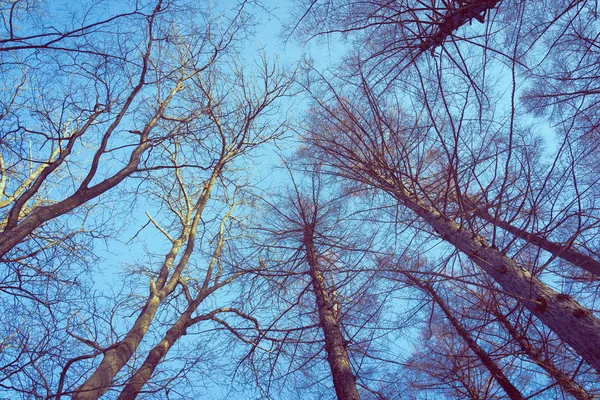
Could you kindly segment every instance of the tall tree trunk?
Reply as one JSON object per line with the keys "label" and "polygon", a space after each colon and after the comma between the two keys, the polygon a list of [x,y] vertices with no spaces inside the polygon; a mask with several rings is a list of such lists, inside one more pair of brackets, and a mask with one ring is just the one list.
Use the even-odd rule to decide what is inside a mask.
{"label": "tall tree trunk", "polygon": [[[186,309],[166,333],[159,343],[150,351],[143,363],[129,380],[118,397],[119,400],[135,399],[152,376],[159,363],[178,340],[187,333],[187,328],[201,321],[210,319],[216,312],[216,310],[206,315],[199,316],[192,318],[192,314],[196,311],[199,305],[209,296],[218,289],[231,281],[231,278],[225,281],[210,287],[203,288],[194,299],[190,301]],[[207,277],[210,277],[210,273],[207,273]]]}
{"label": "tall tree trunk", "polygon": [[315,293],[320,326],[324,335],[328,362],[332,373],[333,381],[338,400],[359,400],[360,398],[357,390],[356,383],[351,367],[344,338],[340,329],[339,324],[338,316],[334,309],[336,305],[333,301],[327,289],[326,283],[318,261],[318,256],[314,244],[313,238],[314,231],[312,226],[305,226],[304,231],[304,243],[306,254],[306,259],[310,269],[311,282]]}
{"label": "tall tree trunk", "polygon": [[414,212],[429,225],[446,241],[465,254],[478,266],[498,283],[506,293],[511,295],[576,351],[581,357],[598,371],[600,371],[600,322],[591,312],[569,297],[558,293],[533,276],[516,262],[488,244],[484,238],[465,229],[457,223],[423,202],[404,188],[378,176],[381,187],[393,196],[402,204]]}
{"label": "tall tree trunk", "polygon": [[160,342],[151,350],[141,366],[129,380],[117,399],[122,400],[126,400],[135,399],[139,394],[142,389],[151,377],[159,363],[175,343],[180,338],[186,334],[186,328],[190,325],[191,315],[195,310],[197,306],[191,304],[167,332]]}
{"label": "tall tree trunk", "polygon": [[[188,300],[188,307],[166,333],[159,343],[149,352],[143,363],[133,376],[129,379],[118,398],[120,400],[135,399],[152,376],[156,368],[168,352],[179,339],[186,334],[187,328],[197,323],[211,318],[215,311],[207,315],[199,316],[192,318],[192,315],[206,298],[220,288],[230,283],[235,277],[235,275],[218,283],[215,281],[214,285],[209,286],[214,267],[221,254],[224,242],[224,238],[223,234],[226,220],[228,219],[233,211],[233,206],[222,220],[219,233],[219,239],[211,260],[208,266],[202,287],[194,298],[186,297]],[[205,186],[205,195],[201,196],[201,200],[198,205],[202,210],[206,201],[210,189]],[[180,283],[185,287],[185,283]],[[189,293],[187,289],[185,293]]]}
{"label": "tall tree trunk", "polygon": [[409,275],[407,276],[420,288],[427,293],[443,312],[446,318],[456,330],[459,335],[487,369],[493,377],[503,389],[511,400],[525,400],[525,398],[517,388],[513,385],[493,359],[483,350],[471,336],[467,330],[458,319],[454,316],[452,311],[447,305],[445,301],[438,295],[436,291],[429,283],[421,281]]}
{"label": "tall tree trunk", "polygon": [[[221,173],[224,162],[222,159],[214,168],[211,176],[205,185],[193,209],[187,217],[191,220],[186,221],[181,234],[173,243],[169,252],[166,256],[156,281],[151,280],[151,286],[149,299],[130,330],[123,340],[114,345],[111,349],[105,352],[103,360],[91,376],[78,388],[73,396],[73,400],[93,400],[97,399],[109,390],[116,375],[124,366],[135,352],[146,333],[162,300],[172,293],[178,283],[180,275],[192,254],[195,244],[195,239],[199,222],[217,178]],[[184,250],[174,269],[172,268],[176,258],[183,246]]]}
{"label": "tall tree trunk", "polygon": [[105,352],[101,362],[92,375],[76,391],[71,398],[74,400],[93,400],[97,399],[109,390],[116,375],[133,355],[146,333],[160,304],[162,299],[155,293],[151,293],[150,297],[147,302],[144,308],[123,340],[119,342],[109,350]]}
{"label": "tall tree trunk", "polygon": [[[93,400],[97,399],[109,390],[116,375],[125,365],[133,355],[147,332],[162,301],[166,297],[173,291],[174,285],[165,285],[162,290],[158,290],[154,281],[151,281],[150,295],[144,307],[138,316],[132,327],[121,341],[112,346],[109,350],[105,352],[102,360],[94,372],[76,391],[72,397],[73,400]],[[177,252],[172,250],[166,258],[165,264],[169,264],[173,262]]]}

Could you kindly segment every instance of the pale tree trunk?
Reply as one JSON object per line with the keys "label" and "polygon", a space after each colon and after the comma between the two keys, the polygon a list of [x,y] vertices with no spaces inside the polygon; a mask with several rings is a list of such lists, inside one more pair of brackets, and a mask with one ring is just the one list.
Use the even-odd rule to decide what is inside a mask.
{"label": "pale tree trunk", "polygon": [[97,399],[109,390],[116,375],[131,357],[146,333],[157,310],[160,303],[160,298],[155,295],[151,295],[151,298],[147,302],[143,312],[138,317],[133,326],[124,339],[105,352],[102,362],[95,371],[73,395],[71,399],[78,400],[86,400]]}
{"label": "pale tree trunk", "polygon": [[484,238],[465,229],[433,208],[425,204],[405,189],[378,177],[383,189],[394,196],[399,202],[414,212],[429,225],[446,241],[465,254],[478,266],[498,283],[504,291],[518,301],[580,355],[588,363],[598,371],[600,370],[600,321],[587,309],[568,296],[561,295],[533,276],[516,262],[488,244]]}
{"label": "pale tree trunk", "polygon": [[493,359],[480,347],[467,330],[453,314],[452,310],[450,310],[445,301],[439,296],[435,290],[429,283],[421,281],[407,274],[410,280],[416,284],[420,288],[429,295],[442,311],[446,318],[455,329],[459,335],[465,342],[469,348],[478,358],[496,381],[502,388],[511,400],[525,400],[525,398],[517,388],[513,385]]}
{"label": "pale tree trunk", "polygon": [[556,381],[561,387],[564,390],[578,400],[591,400],[592,396],[569,376],[555,366],[551,359],[544,358],[541,352],[530,344],[527,338],[519,333],[515,327],[497,307],[490,307],[490,311],[498,320],[518,345],[525,355],[534,363],[548,373],[550,377]]}
{"label": "pale tree trunk", "polygon": [[225,223],[233,211],[234,207],[233,205],[221,222],[219,233],[219,239],[211,260],[207,268],[204,282],[197,295],[192,299],[189,295],[189,290],[183,281],[180,283],[184,288],[188,302],[188,307],[166,333],[159,343],[149,352],[143,363],[129,380],[118,397],[119,400],[135,399],[152,376],[156,368],[175,343],[184,335],[189,327],[197,323],[211,318],[219,309],[209,314],[192,318],[192,314],[196,311],[201,303],[209,296],[220,288],[232,282],[238,274],[232,276],[222,282],[218,282],[221,272],[214,276],[215,280],[213,285],[209,286],[210,281],[213,276],[214,267],[220,257],[225,240],[224,235]]}
{"label": "pale tree trunk", "polygon": [[144,386],[152,376],[153,372],[167,353],[176,342],[180,338],[186,334],[186,330],[189,326],[191,322],[191,316],[197,307],[190,305],[186,310],[167,332],[160,342],[151,350],[141,366],[130,379],[125,386],[118,398],[120,400],[134,399],[137,397]]}
{"label": "pale tree trunk", "polygon": [[[158,293],[153,283],[150,295],[143,309],[138,316],[131,329],[129,330],[124,339],[112,346],[109,350],[105,352],[102,360],[94,372],[76,391],[71,398],[77,400],[93,400],[97,399],[109,390],[116,375],[130,359],[143,339],[151,324],[161,302],[168,293],[161,291]],[[167,262],[169,262],[169,256],[167,256]],[[171,264],[174,260],[170,259]]]}
{"label": "pale tree trunk", "polygon": [[317,309],[319,317],[319,323],[324,335],[326,352],[332,375],[336,395],[339,400],[359,400],[360,398],[357,390],[355,377],[353,375],[344,338],[340,329],[338,316],[335,310],[336,306],[327,288],[325,280],[319,264],[318,257],[313,240],[313,226],[305,226],[304,230],[304,243],[306,254],[306,259],[310,269],[311,282],[315,293]]}
{"label": "pale tree trunk", "polygon": [[[210,196],[214,184],[222,169],[222,161],[215,168],[210,179],[205,185],[201,194],[193,209],[194,215],[187,221],[188,225],[183,228],[183,232],[173,243],[169,252],[166,256],[156,282],[151,280],[150,296],[135,322],[133,326],[126,335],[124,339],[114,345],[105,353],[101,362],[92,375],[77,389],[72,398],[76,400],[93,400],[97,399],[109,390],[116,375],[125,365],[136,351],[150,326],[162,300],[172,293],[178,283],[181,272],[186,265],[193,251],[196,233],[201,216]],[[183,246],[184,252],[173,270],[173,264]]]}

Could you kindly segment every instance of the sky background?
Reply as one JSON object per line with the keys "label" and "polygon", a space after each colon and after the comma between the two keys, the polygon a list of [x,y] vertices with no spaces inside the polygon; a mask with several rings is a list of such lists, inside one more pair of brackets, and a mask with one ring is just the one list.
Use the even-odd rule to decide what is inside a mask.
{"label": "sky background", "polygon": [[[98,257],[91,265],[89,275],[82,272],[80,279],[84,286],[90,284],[87,278],[92,277],[92,288],[100,304],[108,307],[117,302],[123,304],[132,299],[144,300],[148,294],[148,279],[160,266],[169,244],[160,232],[148,221],[147,212],[158,219],[169,213],[152,198],[139,195],[145,190],[157,190],[156,181],[148,180],[145,184],[141,175],[127,180],[123,185],[97,199],[90,216],[113,230],[105,241],[95,240],[93,254]],[[289,17],[292,1],[268,1],[262,2],[262,8],[249,3],[247,11],[255,17],[254,30],[240,46],[234,62],[247,70],[257,65],[262,52],[269,63],[279,64],[289,72],[303,68],[303,60],[309,60],[318,71],[334,73],[348,47],[339,36],[333,35],[326,40],[313,40],[308,43],[298,43],[289,32],[282,32],[283,25]],[[290,118],[290,128],[286,139],[279,142],[280,146],[266,144],[254,150],[251,155],[236,162],[257,190],[270,199],[289,190],[290,178],[281,158],[287,159],[296,146],[294,126],[302,128],[302,120],[310,100],[296,87],[290,96],[281,99],[280,109]],[[207,255],[215,237],[215,220],[221,216],[223,204],[218,200],[220,189],[216,189],[214,207],[211,203],[202,219],[207,225],[206,234],[201,233],[196,250],[201,249],[194,257],[194,266],[185,273],[194,278],[194,272],[205,267]],[[215,336],[215,327],[208,323],[194,327],[194,331],[176,346],[191,346],[196,343],[208,343],[214,350],[205,354],[222,356],[223,350],[206,338],[216,337],[229,345],[223,358],[246,351],[244,345],[234,346],[235,339],[224,334]],[[401,360],[419,345],[415,338],[419,325],[411,322],[409,329],[402,330],[403,339],[393,340],[395,360]],[[546,140],[545,153],[549,156],[556,152],[556,141],[553,129],[546,119],[529,116],[521,120],[526,125],[531,124]],[[237,393],[232,396],[228,395],[231,386],[226,373],[221,373],[221,386],[207,381],[207,392],[201,393],[200,398],[245,398]],[[509,107],[510,67],[496,63],[492,75],[498,75],[501,82],[506,81],[506,92],[498,97],[497,107]],[[130,328],[138,310],[126,304],[122,307],[124,311],[115,318],[119,335]],[[235,289],[221,291],[203,305],[201,312],[229,304],[236,294]],[[235,9],[238,1],[229,0],[199,3],[201,7],[208,3],[215,15]],[[158,321],[144,342],[144,347],[137,356],[144,357],[146,349],[154,344],[158,336],[164,334],[165,326]],[[318,367],[321,387],[332,387],[326,363],[321,352]],[[452,250],[436,241],[428,239],[434,250],[423,252],[434,258]],[[398,299],[389,302],[397,313],[411,304],[402,297],[407,291],[398,290]],[[399,249],[406,236],[387,231],[387,240],[400,242]],[[113,1],[114,8],[105,9],[107,15],[119,14],[125,6]],[[258,211],[244,209],[240,213],[241,217],[266,215]],[[173,353],[167,356],[173,367],[179,367],[178,361],[173,361]],[[196,368],[194,378],[203,379],[205,375]],[[134,119],[123,127],[123,133],[132,128]],[[63,0],[54,0],[42,5],[59,3],[68,8]],[[117,336],[109,333],[104,341],[110,343]],[[310,303],[313,297],[309,290],[303,299]],[[562,281],[550,280],[548,285],[559,286]],[[64,10],[56,8],[57,15],[68,15]],[[85,311],[87,298],[83,298],[81,310]],[[369,226],[364,224],[357,229],[369,231]],[[213,151],[200,162],[212,159]],[[348,264],[348,269],[355,273],[354,265]],[[166,305],[164,313],[174,309]],[[108,168],[119,164],[107,162]],[[249,297],[248,304],[258,297]],[[248,264],[253,265],[256,259],[252,258]],[[81,157],[87,157],[87,153],[81,151]],[[60,191],[64,186],[57,186],[56,191]],[[143,271],[133,275],[132,270]],[[207,380],[214,375],[206,374]],[[82,158],[80,162],[84,165],[86,160]],[[291,291],[290,286],[281,285]],[[327,195],[335,192],[329,189]],[[106,200],[107,207],[101,203]]]}

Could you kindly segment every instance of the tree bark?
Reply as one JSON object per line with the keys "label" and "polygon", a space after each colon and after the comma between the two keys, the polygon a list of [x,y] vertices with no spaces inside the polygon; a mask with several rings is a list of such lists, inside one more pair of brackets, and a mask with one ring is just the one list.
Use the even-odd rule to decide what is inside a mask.
{"label": "tree bark", "polygon": [[424,203],[404,188],[378,176],[379,185],[402,204],[414,212],[429,225],[446,241],[465,254],[477,265],[500,285],[505,292],[513,297],[571,347],[588,363],[599,372],[600,369],[600,322],[591,311],[583,307],[572,298],[558,293],[533,276],[516,262],[488,244],[484,238],[466,230],[460,225]]}
{"label": "tree bark", "polygon": [[152,376],[156,368],[162,359],[176,342],[180,338],[186,334],[186,328],[190,325],[191,315],[195,310],[197,306],[190,306],[167,332],[160,342],[151,350],[141,366],[129,380],[117,399],[122,400],[134,399],[137,397],[144,386]]}
{"label": "tree bark", "polygon": [[161,298],[152,292],[144,308],[123,340],[119,342],[109,350],[104,353],[103,359],[90,378],[85,381],[83,385],[78,388],[71,398],[74,400],[93,400],[97,399],[109,390],[116,375],[133,355],[146,333],[160,304]]}
{"label": "tree bark", "polygon": [[319,317],[319,323],[324,335],[326,352],[328,361],[332,374],[336,395],[339,400],[359,400],[360,398],[357,390],[355,377],[352,372],[345,341],[339,326],[338,314],[334,311],[335,305],[327,289],[324,277],[318,261],[318,256],[314,245],[313,236],[313,226],[305,226],[304,231],[304,243],[306,254],[306,259],[310,269],[311,282],[315,293],[317,309]]}

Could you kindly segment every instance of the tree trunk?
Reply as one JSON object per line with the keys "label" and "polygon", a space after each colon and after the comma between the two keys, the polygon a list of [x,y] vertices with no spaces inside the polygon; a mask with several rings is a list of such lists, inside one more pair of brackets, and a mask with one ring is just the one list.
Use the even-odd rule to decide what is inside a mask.
{"label": "tree trunk", "polygon": [[504,390],[510,399],[515,400],[525,400],[525,398],[521,393],[510,381],[496,363],[476,342],[471,336],[467,330],[458,320],[453,314],[452,310],[450,310],[444,300],[440,297],[432,286],[428,283],[409,276],[410,279],[419,287],[429,295],[440,308],[448,320],[468,346],[470,350],[474,353],[488,370],[492,376]]}
{"label": "tree trunk", "polygon": [[483,209],[476,209],[474,214],[484,220],[497,226],[521,239],[526,241],[545,250],[555,256],[560,258],[593,274],[600,277],[600,262],[592,257],[582,253],[576,249],[557,243],[551,241],[537,234],[531,233],[523,229],[518,228],[505,221],[495,218]]}
{"label": "tree trunk", "polygon": [[[182,270],[194,245],[188,241],[193,237],[189,229],[185,229],[181,236],[174,242],[162,265],[161,272],[156,283],[151,280],[150,296],[134,323],[133,327],[129,330],[124,339],[116,344],[109,350],[105,352],[102,360],[94,372],[76,391],[72,398],[76,400],[93,400],[97,399],[109,390],[116,375],[134,354],[149,328],[162,300],[173,291],[178,276],[177,270]],[[167,276],[181,248],[186,240],[188,244],[172,278],[175,282],[167,282]]]}
{"label": "tree trunk", "polygon": [[544,358],[539,350],[535,349],[529,342],[527,338],[519,333],[516,328],[497,308],[494,307],[489,309],[515,341],[526,356],[545,371],[568,393],[578,400],[591,400],[592,396],[588,393],[570,377],[554,365],[552,360]]}
{"label": "tree trunk", "polygon": [[136,320],[133,326],[122,341],[118,342],[114,347],[105,352],[103,359],[90,378],[85,381],[83,385],[78,388],[71,398],[74,400],[93,400],[97,399],[109,390],[116,375],[133,355],[146,333],[161,302],[161,298],[153,292],[148,300],[143,310]]}
{"label": "tree trunk", "polygon": [[167,332],[160,342],[151,350],[141,366],[129,380],[117,399],[122,400],[129,400],[137,397],[144,386],[152,376],[154,371],[162,359],[176,342],[180,338],[186,334],[186,330],[190,323],[191,315],[197,307],[195,305],[189,307],[180,317],[175,323]]}
{"label": "tree trunk", "polygon": [[[116,374],[121,370],[135,352],[146,333],[162,300],[172,293],[178,283],[180,274],[191,256],[195,245],[195,239],[198,225],[215,183],[222,170],[225,161],[221,159],[214,168],[210,178],[205,184],[201,193],[193,209],[188,216],[188,221],[184,224],[181,235],[173,242],[170,251],[166,256],[156,281],[151,280],[150,296],[144,308],[140,313],[133,326],[124,339],[105,352],[103,359],[91,377],[86,380],[83,385],[78,388],[73,396],[73,400],[95,400],[108,391]],[[171,273],[174,262],[183,246],[184,250],[172,273]]]}
{"label": "tree trunk", "polygon": [[311,281],[315,294],[320,326],[323,332],[325,341],[325,346],[328,361],[332,374],[336,395],[339,400],[358,400],[360,399],[356,386],[356,382],[351,367],[346,347],[346,343],[340,330],[338,317],[334,309],[335,305],[327,289],[324,277],[319,265],[317,253],[313,241],[313,226],[305,227],[304,238],[304,244],[306,252],[306,259],[310,268]]}
{"label": "tree trunk", "polygon": [[383,188],[401,203],[414,212],[436,231],[441,237],[466,255],[501,286],[504,291],[516,299],[566,343],[572,347],[583,359],[600,372],[600,321],[587,309],[568,296],[556,292],[504,254],[489,245],[483,237],[463,229],[459,224],[443,215],[433,208],[425,204],[405,189],[380,178]]}
{"label": "tree trunk", "polygon": [[194,299],[190,301],[186,309],[172,326],[161,340],[149,353],[143,363],[129,380],[118,397],[119,400],[135,399],[152,376],[156,368],[164,357],[176,342],[187,333],[187,328],[200,321],[208,319],[210,315],[192,318],[192,314],[196,311],[199,305],[210,295],[223,285],[216,285],[206,289],[202,289]]}

